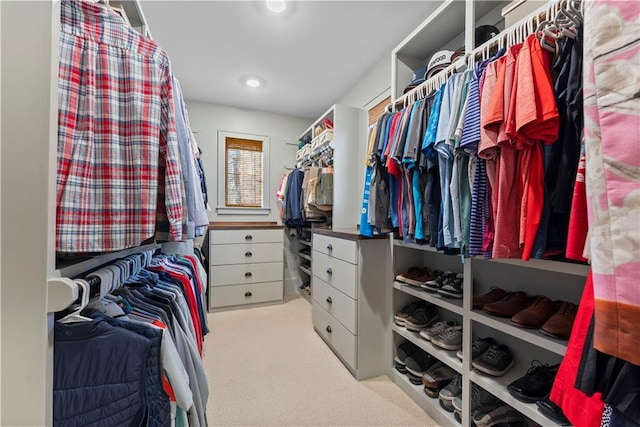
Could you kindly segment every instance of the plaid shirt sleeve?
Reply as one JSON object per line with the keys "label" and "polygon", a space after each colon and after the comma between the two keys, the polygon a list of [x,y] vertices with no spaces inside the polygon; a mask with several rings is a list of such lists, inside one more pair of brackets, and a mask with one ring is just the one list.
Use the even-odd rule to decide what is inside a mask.
{"label": "plaid shirt sleeve", "polygon": [[56,251],[64,253],[83,253],[115,251],[138,245],[154,236],[159,190],[163,193],[162,205],[167,217],[172,239],[181,240],[182,204],[180,169],[174,118],[169,58],[153,41],[145,38],[124,23],[120,17],[107,6],[85,1],[62,0],[61,8],[60,57],[58,87],[59,100],[56,199]]}
{"label": "plaid shirt sleeve", "polygon": [[[175,119],[176,112],[174,106],[172,77],[168,66],[164,71],[162,87],[162,116],[160,134],[160,155],[162,156],[165,167],[164,174],[164,210],[168,222],[171,235],[171,240],[178,241],[182,240],[183,224],[184,217],[182,183],[178,141]],[[163,213],[162,209],[159,213]]]}

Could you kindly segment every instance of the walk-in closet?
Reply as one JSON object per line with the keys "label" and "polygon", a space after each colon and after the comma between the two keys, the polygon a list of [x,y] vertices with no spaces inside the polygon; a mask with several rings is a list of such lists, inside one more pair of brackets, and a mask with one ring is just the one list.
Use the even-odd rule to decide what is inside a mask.
{"label": "walk-in closet", "polygon": [[0,426],[112,427],[313,426],[640,427],[639,289],[636,280],[640,264],[640,3],[626,0],[251,1],[104,0],[2,0],[0,10]]}

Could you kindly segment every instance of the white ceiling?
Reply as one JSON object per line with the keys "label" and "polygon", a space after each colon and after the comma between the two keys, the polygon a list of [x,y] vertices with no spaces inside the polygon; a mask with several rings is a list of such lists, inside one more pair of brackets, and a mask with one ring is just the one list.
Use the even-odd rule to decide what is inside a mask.
{"label": "white ceiling", "polygon": [[[273,112],[307,118],[316,118],[348,91],[362,75],[407,36],[440,2],[434,1],[287,1],[287,11],[280,15],[275,15],[266,9],[265,1],[160,1],[146,0],[141,3],[153,37],[169,54],[173,68],[181,83],[186,99]],[[256,75],[266,80],[266,87],[251,90],[239,82],[242,75]]]}

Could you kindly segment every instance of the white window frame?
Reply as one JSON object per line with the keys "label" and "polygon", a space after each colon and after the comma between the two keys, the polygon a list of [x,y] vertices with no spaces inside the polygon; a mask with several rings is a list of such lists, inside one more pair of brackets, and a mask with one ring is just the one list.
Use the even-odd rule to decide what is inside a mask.
{"label": "white window frame", "polygon": [[[225,131],[218,130],[218,170],[217,174],[218,180],[218,185],[217,206],[216,211],[218,215],[269,215],[271,211],[269,203],[270,203],[269,191],[270,191],[269,181],[270,151],[270,137],[268,136]],[[263,163],[262,169],[263,174],[262,199],[262,207],[248,207],[244,208],[236,207],[229,207],[225,206],[226,194],[225,182],[226,164],[226,153],[225,146],[226,138],[235,138],[262,141]]]}

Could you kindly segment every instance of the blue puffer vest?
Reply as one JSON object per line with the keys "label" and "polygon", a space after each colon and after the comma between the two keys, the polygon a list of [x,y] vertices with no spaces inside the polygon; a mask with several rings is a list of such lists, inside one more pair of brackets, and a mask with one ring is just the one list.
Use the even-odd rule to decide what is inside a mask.
{"label": "blue puffer vest", "polygon": [[152,343],[147,357],[145,382],[144,385],[145,395],[148,407],[148,418],[145,425],[149,427],[165,427],[171,425],[171,412],[169,396],[165,392],[162,384],[161,369],[161,342],[163,331],[146,326],[103,316],[102,317],[105,321],[114,326],[124,328],[128,330],[150,339]]}
{"label": "blue puffer vest", "polygon": [[152,340],[134,332],[121,328],[117,328],[100,319],[96,319],[90,322],[67,324],[56,323],[54,329],[54,378],[53,407],[54,425],[61,427],[141,426],[146,424],[147,408],[144,385],[147,380],[147,360],[153,344]]}

